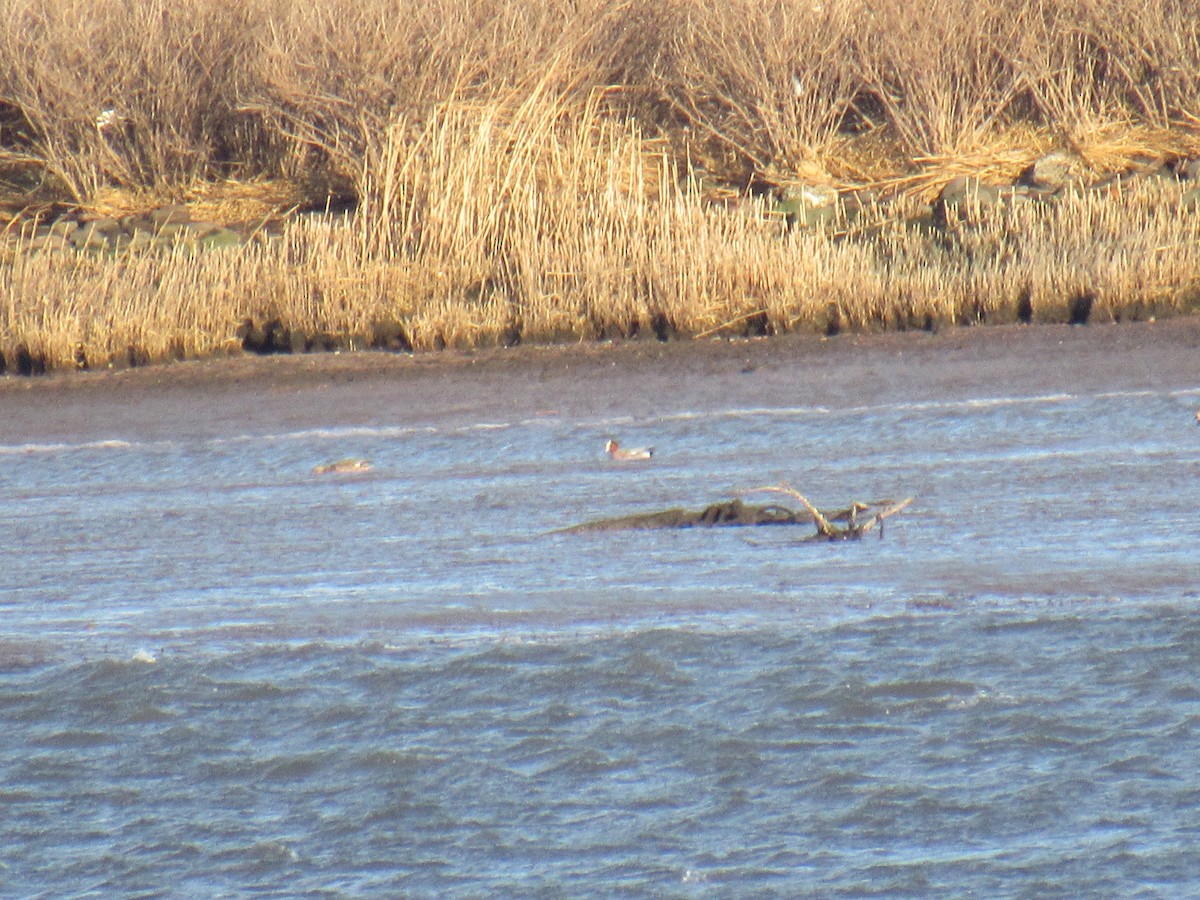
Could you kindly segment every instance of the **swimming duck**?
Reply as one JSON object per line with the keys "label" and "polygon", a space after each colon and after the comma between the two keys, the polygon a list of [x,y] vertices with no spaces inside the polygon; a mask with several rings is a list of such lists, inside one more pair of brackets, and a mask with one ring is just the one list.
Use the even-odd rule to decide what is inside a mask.
{"label": "swimming duck", "polygon": [[605,450],[612,459],[620,461],[627,461],[648,460],[653,456],[654,448],[639,448],[627,449],[621,448],[615,440],[610,439],[606,442]]}
{"label": "swimming duck", "polygon": [[312,470],[314,474],[337,474],[370,471],[373,465],[367,460],[359,458],[344,458],[329,463],[318,465]]}

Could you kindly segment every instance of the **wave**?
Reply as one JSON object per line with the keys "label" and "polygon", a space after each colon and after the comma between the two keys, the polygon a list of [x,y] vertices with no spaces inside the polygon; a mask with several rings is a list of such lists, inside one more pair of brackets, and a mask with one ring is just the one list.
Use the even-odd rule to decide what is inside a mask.
{"label": "wave", "polygon": [[44,443],[32,442],[20,444],[0,445],[0,455],[27,455],[50,454],[95,450],[126,450],[139,447],[162,445],[163,441],[149,444],[119,439],[101,439],[81,442],[64,442]]}
{"label": "wave", "polygon": [[[711,409],[688,409],[641,416],[625,415],[571,419],[551,414],[443,425],[359,425],[310,428],[279,432],[242,433],[187,442],[193,446],[216,447],[261,443],[268,444],[361,440],[397,440],[417,435],[464,434],[535,428],[598,431],[633,427],[644,429],[666,423],[696,421],[809,418],[987,410],[996,408],[1064,405],[1085,400],[1133,399],[1150,397],[1189,398],[1200,395],[1200,387],[1165,392],[1152,390],[1109,391],[1085,394],[1060,393],[1026,396],[998,396],[929,401],[905,401],[838,407],[823,405],[778,406],[735,406]],[[0,445],[0,456],[47,455],[100,450],[135,451],[175,449],[181,442],[110,438],[75,442],[34,442]]]}
{"label": "wave", "polygon": [[[661,422],[697,420],[764,418],[804,418],[809,417],[877,414],[893,412],[974,410],[1008,406],[1052,405],[1070,403],[1091,395],[1078,395],[1067,393],[1020,397],[990,397],[940,401],[903,401],[890,403],[870,404],[835,408],[823,405],[766,407],[734,407],[710,410],[687,410],[637,418],[627,416],[609,419],[596,420],[589,424],[604,425],[637,423],[643,425]],[[1127,396],[1140,396],[1139,392]],[[1104,396],[1121,396],[1116,393]]]}

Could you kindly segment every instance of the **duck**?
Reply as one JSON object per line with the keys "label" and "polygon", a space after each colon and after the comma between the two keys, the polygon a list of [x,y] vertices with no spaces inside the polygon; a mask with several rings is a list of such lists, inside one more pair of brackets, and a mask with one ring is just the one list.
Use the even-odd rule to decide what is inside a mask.
{"label": "duck", "polygon": [[612,459],[620,461],[631,461],[648,460],[653,456],[654,448],[634,448],[626,449],[620,447],[617,441],[610,439],[605,443],[605,450]]}
{"label": "duck", "polygon": [[315,466],[312,471],[316,475],[350,473],[370,471],[373,467],[369,461],[361,458],[344,458],[331,462]]}

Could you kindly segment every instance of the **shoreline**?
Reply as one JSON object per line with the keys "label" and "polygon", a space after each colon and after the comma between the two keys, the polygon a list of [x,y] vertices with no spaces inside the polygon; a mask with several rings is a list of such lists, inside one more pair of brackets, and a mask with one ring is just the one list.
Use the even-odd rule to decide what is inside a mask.
{"label": "shoreline", "polygon": [[544,344],[402,353],[379,350],[261,355],[245,352],[223,357],[157,363],[143,366],[77,371],[58,370],[39,376],[0,375],[0,398],[57,393],[229,388],[251,382],[279,389],[301,389],[324,383],[428,378],[454,374],[522,371],[543,378],[556,373],[580,375],[614,366],[647,372],[672,367],[735,371],[806,361],[838,364],[879,355],[995,353],[1039,356],[1073,346],[1088,345],[1120,352],[1161,351],[1173,355],[1191,348],[1197,355],[1195,362],[1200,376],[1200,314],[1124,323],[960,326],[933,331],[916,330],[845,334],[828,337],[800,332],[761,338],[715,338],[662,341],[650,339]]}
{"label": "shoreline", "polygon": [[[498,421],[530,416],[560,415],[637,417],[671,411],[772,407],[852,408],[872,404],[1115,391],[1200,389],[1200,315],[1121,324],[958,327],[937,332],[910,331],[823,336],[794,334],[764,338],[666,342],[636,341],[407,354],[370,351],[336,354],[240,356],[125,369],[0,378],[0,418],[6,423],[4,444],[149,431],[167,435],[194,435],[235,421],[249,428],[311,427],[311,422],[348,427],[385,417],[406,422]],[[297,411],[281,414],[271,400],[290,396],[284,407]]]}

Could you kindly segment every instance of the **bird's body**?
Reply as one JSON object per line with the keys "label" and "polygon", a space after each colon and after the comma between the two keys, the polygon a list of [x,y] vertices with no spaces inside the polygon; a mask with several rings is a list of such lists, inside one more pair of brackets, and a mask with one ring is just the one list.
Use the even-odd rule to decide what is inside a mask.
{"label": "bird's body", "polygon": [[617,441],[609,439],[606,443],[605,450],[612,459],[619,461],[633,461],[648,460],[653,456],[654,448],[634,448],[626,449],[620,447]]}
{"label": "bird's body", "polygon": [[318,475],[325,474],[363,472],[372,470],[372,465],[368,460],[357,458],[345,458],[314,467],[313,473]]}

